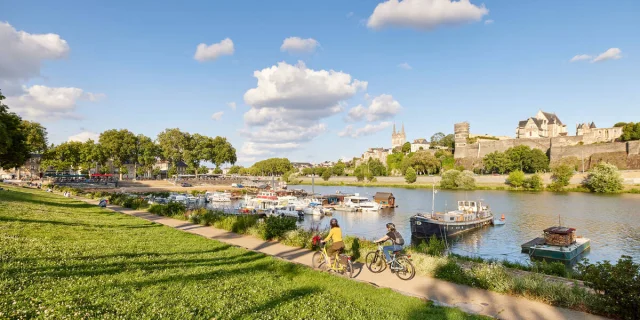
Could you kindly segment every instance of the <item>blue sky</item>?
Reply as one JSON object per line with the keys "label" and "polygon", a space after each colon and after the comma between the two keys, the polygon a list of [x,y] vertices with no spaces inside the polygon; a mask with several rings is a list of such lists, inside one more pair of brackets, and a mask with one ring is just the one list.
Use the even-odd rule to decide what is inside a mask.
{"label": "blue sky", "polygon": [[[449,0],[404,0],[415,2],[416,19],[402,17],[403,11],[384,11],[378,6],[385,1],[226,1],[126,1],[100,3],[81,1],[0,1],[0,22],[4,22],[4,39],[19,40],[15,35],[22,31],[32,35],[53,33],[66,42],[64,51],[43,54],[41,50],[15,43],[4,53],[19,49],[18,54],[0,54],[0,89],[9,97],[7,104],[25,117],[40,121],[48,128],[51,142],[59,143],[85,131],[85,136],[113,128],[124,128],[153,137],[163,129],[176,127],[194,133],[227,136],[237,149],[244,164],[272,156],[287,156],[293,161],[318,162],[359,155],[369,147],[390,147],[391,123],[405,124],[408,139],[428,138],[437,131],[451,133],[455,122],[470,121],[472,132],[514,136],[516,123],[536,114],[538,109],[557,113],[573,135],[577,122],[594,121],[601,128],[619,121],[640,121],[640,66],[639,59],[640,1],[468,1],[464,10],[451,5]],[[233,42],[233,53],[204,61],[193,59],[199,44],[211,45],[228,38]],[[313,51],[293,52],[280,50],[285,37],[313,38],[318,44]],[[82,89],[63,93],[74,97],[58,104],[43,103],[64,94],[54,90],[28,91],[31,86]],[[253,72],[273,67],[277,71],[272,83],[259,84]],[[319,83],[287,76],[287,71],[312,72]],[[251,122],[244,115],[251,111],[275,110],[270,116]],[[361,104],[366,112],[349,120],[349,111]],[[253,88],[265,89],[247,101],[244,93]],[[334,70],[350,76],[349,80],[327,73],[313,73]],[[609,49],[617,49],[600,61],[591,62]],[[576,55],[590,55],[582,61],[569,62]],[[355,131],[369,125],[369,130],[353,137]],[[444,4],[442,13],[432,8],[433,4]],[[224,112],[218,121],[210,117],[217,112]],[[375,9],[378,26],[370,24]],[[13,75],[5,71],[15,66]],[[340,92],[332,92],[337,82]],[[227,103],[236,102],[235,111]],[[399,67],[405,62],[411,69]]]}

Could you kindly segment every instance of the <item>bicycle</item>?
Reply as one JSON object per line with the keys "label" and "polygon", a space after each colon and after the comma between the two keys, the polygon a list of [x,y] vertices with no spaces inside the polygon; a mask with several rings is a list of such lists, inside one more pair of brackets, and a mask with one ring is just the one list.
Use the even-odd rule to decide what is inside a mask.
{"label": "bicycle", "polygon": [[353,266],[351,261],[351,257],[345,254],[340,254],[337,251],[333,263],[329,263],[330,259],[328,254],[326,250],[326,243],[319,241],[316,242],[316,239],[314,239],[314,245],[318,245],[319,250],[314,253],[312,257],[312,264],[313,268],[329,271],[333,271],[347,276],[349,278],[353,278]]}
{"label": "bicycle", "polygon": [[[396,274],[401,280],[410,280],[414,277],[416,272],[413,264],[410,259],[411,255],[404,254],[400,251],[393,251],[391,255],[391,262],[389,266],[390,271]],[[365,261],[367,268],[373,273],[380,273],[386,269],[387,265],[383,250],[383,247],[381,243],[377,243],[378,247],[376,251],[372,251],[367,253]]]}

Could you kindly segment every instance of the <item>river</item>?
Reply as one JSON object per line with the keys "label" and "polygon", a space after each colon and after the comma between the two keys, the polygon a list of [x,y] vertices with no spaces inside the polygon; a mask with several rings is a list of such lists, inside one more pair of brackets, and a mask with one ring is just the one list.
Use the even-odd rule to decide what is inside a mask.
{"label": "river", "polygon": [[[435,211],[453,210],[458,200],[482,200],[491,207],[495,216],[506,215],[506,226],[491,226],[469,232],[457,238],[453,243],[449,243],[452,252],[463,255],[523,262],[529,262],[529,256],[520,252],[520,245],[536,237],[542,236],[542,230],[558,224],[559,214],[563,226],[569,226],[577,229],[577,235],[591,239],[591,249],[586,256],[591,262],[607,260],[616,261],[622,255],[629,255],[636,261],[640,261],[640,195],[627,194],[613,195],[600,195],[584,193],[572,193],[484,191],[458,191],[438,190],[435,199]],[[376,191],[393,192],[398,208],[385,210],[378,213],[335,212],[333,217],[337,218],[345,235],[355,235],[371,239],[384,236],[386,223],[393,222],[406,240],[410,239],[409,217],[418,212],[431,212],[432,196],[431,190],[381,187],[359,187],[315,186],[315,193],[327,194],[339,191],[372,197]],[[331,217],[322,218],[306,216],[301,225],[307,228],[315,227],[326,228]],[[311,190],[311,186],[291,186],[291,188]]]}

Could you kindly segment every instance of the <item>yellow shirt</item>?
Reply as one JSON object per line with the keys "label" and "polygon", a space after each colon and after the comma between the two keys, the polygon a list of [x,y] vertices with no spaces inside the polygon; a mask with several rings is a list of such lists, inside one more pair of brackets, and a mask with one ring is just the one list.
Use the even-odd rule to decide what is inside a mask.
{"label": "yellow shirt", "polygon": [[332,239],[333,243],[343,241],[342,238],[342,233],[340,227],[333,227],[335,228],[331,228],[329,233],[327,237],[323,240],[326,242],[330,239]]}

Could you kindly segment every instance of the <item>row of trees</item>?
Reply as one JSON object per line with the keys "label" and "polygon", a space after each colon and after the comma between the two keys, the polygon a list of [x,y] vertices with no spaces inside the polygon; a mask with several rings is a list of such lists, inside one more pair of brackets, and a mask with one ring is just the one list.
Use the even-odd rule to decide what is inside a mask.
{"label": "row of trees", "polygon": [[[623,186],[623,180],[616,166],[608,163],[600,163],[593,168],[582,182],[582,186],[592,192],[601,193],[613,193],[622,190]],[[552,183],[548,185],[548,189],[554,191],[561,191],[570,184],[570,181],[573,176],[575,171],[573,166],[565,163],[559,163],[551,168],[552,176],[551,175]],[[544,186],[541,176],[536,173],[527,178],[522,170],[515,170],[510,173],[506,183],[516,188],[523,188],[531,190],[541,190]]]}
{"label": "row of trees", "polygon": [[434,154],[428,151],[418,151],[414,153],[402,154],[404,153],[395,153],[387,156],[387,166],[389,171],[396,174],[405,175],[408,168],[412,168],[416,173],[418,175],[431,174],[435,174],[445,170],[453,169],[455,166],[455,161],[451,152],[447,150],[438,150]]}
{"label": "row of trees", "polygon": [[505,152],[496,151],[488,154],[483,158],[483,163],[485,171],[489,173],[498,173],[502,174],[517,170],[522,171],[526,173],[545,172],[549,170],[549,159],[545,153],[538,149],[533,149],[528,146],[522,145],[507,149]]}
{"label": "row of trees", "polygon": [[257,176],[264,175],[273,176],[284,175],[285,173],[289,173],[293,171],[293,167],[290,161],[286,158],[271,158],[256,162],[253,166],[247,168],[240,166],[235,165],[230,168],[228,173],[231,174],[248,175]]}

